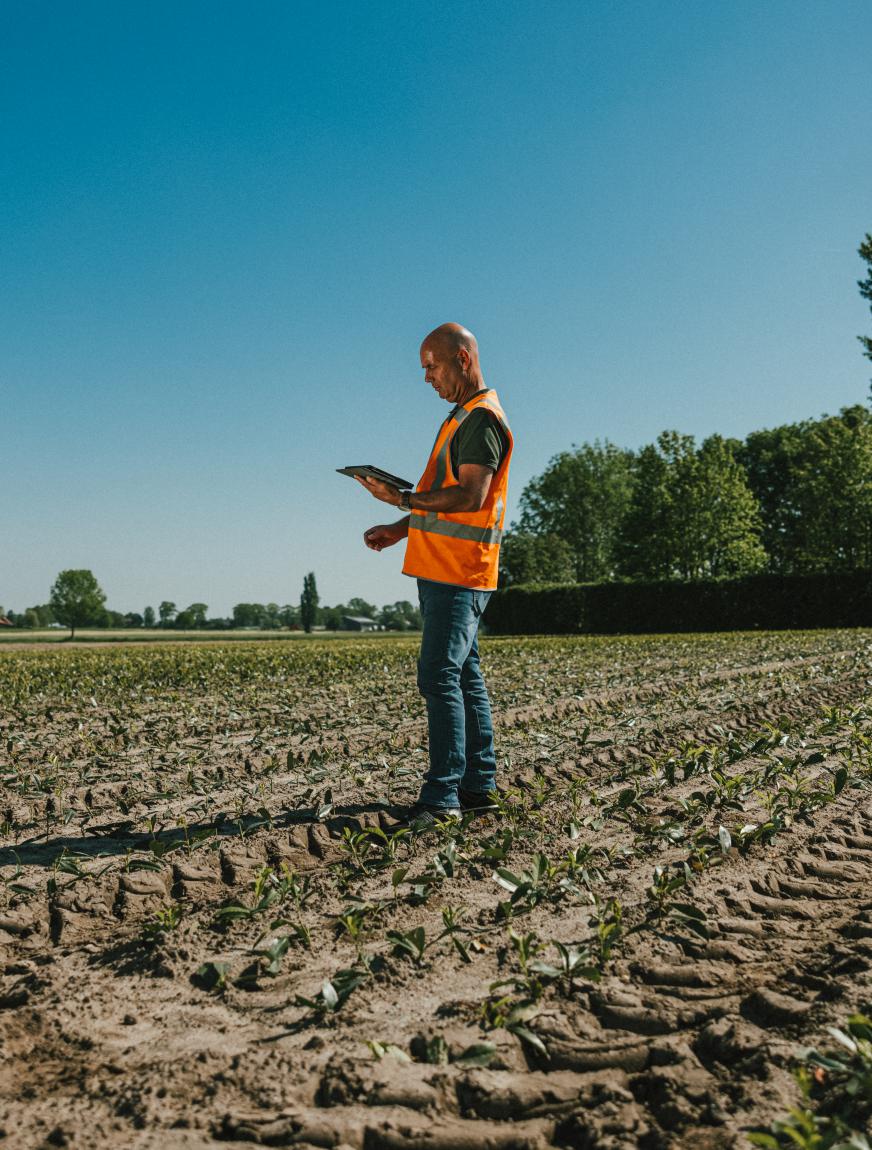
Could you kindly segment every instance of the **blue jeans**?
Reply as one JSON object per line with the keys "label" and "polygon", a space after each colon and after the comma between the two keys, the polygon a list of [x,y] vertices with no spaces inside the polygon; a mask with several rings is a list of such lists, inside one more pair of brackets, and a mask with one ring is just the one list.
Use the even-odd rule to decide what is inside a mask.
{"label": "blue jeans", "polygon": [[430,765],[418,800],[432,807],[455,810],[459,807],[458,786],[478,794],[495,790],[496,764],[490,703],[479,662],[478,631],[480,618],[492,593],[418,579],[418,589],[423,621],[423,632],[418,667],[418,686],[427,703]]}

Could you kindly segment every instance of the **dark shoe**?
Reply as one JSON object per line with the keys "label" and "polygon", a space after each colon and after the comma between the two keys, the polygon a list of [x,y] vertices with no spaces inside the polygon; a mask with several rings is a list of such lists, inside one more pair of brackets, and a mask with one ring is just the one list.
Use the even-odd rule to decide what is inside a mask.
{"label": "dark shoe", "polygon": [[481,792],[468,791],[461,787],[458,792],[461,811],[465,813],[470,812],[478,814],[483,813],[493,813],[499,811],[499,806],[496,801],[497,791]]}
{"label": "dark shoe", "polygon": [[450,809],[433,807],[419,802],[411,805],[402,824],[413,834],[419,834],[436,829],[444,821],[458,818],[461,812],[459,808]]}

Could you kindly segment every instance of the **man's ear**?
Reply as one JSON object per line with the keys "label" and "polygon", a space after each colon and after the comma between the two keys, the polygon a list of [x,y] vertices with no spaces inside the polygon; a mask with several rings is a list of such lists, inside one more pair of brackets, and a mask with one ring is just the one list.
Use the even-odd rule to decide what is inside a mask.
{"label": "man's ear", "polygon": [[460,363],[461,368],[464,374],[468,374],[467,373],[471,364],[471,357],[469,351],[465,348],[461,347],[457,353],[457,357]]}

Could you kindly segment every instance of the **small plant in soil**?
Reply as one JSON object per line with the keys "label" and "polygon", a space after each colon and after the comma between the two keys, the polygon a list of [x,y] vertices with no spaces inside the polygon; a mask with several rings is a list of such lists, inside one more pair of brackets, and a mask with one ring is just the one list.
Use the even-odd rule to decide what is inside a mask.
{"label": "small plant in soil", "polygon": [[235,901],[218,909],[215,914],[214,922],[217,927],[224,927],[236,921],[252,919],[272,908],[279,906],[285,899],[291,898],[299,910],[309,895],[308,884],[301,884],[297,877],[286,865],[282,864],[281,872],[277,874],[270,866],[261,868],[254,880],[252,902],[248,905]]}
{"label": "small plant in soil", "polygon": [[179,926],[183,916],[182,905],[177,902],[173,902],[157,911],[154,917],[143,925],[143,935],[147,938],[155,939],[173,931]]}
{"label": "small plant in soil", "polygon": [[870,1142],[866,1134],[872,1114],[872,1019],[860,1014],[850,1017],[844,1029],[831,1027],[827,1030],[839,1046],[822,1052],[809,1048],[800,1052],[801,1064],[794,1073],[802,1095],[802,1106],[791,1109],[785,1118],[774,1121],[767,1130],[756,1130],[747,1134],[751,1144],[771,1150],[785,1150],[798,1147],[802,1150],[870,1150]]}
{"label": "small plant in soil", "polygon": [[295,1000],[295,1005],[308,1007],[317,1017],[322,1018],[338,1011],[358,987],[371,976],[367,965],[362,964],[351,968],[340,969],[329,979],[324,980],[320,990],[313,1000],[298,995]]}

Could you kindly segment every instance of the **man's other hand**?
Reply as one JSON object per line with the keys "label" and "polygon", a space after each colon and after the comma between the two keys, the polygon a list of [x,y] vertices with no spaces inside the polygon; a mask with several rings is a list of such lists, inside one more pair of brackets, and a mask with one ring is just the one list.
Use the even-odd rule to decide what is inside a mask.
{"label": "man's other hand", "polygon": [[364,534],[364,541],[367,547],[376,551],[380,551],[384,548],[395,544],[406,536],[405,523],[400,524],[378,525],[370,528]]}
{"label": "man's other hand", "polygon": [[355,476],[358,482],[368,490],[376,499],[394,506],[400,506],[400,493],[399,489],[391,485],[368,476],[367,477]]}

